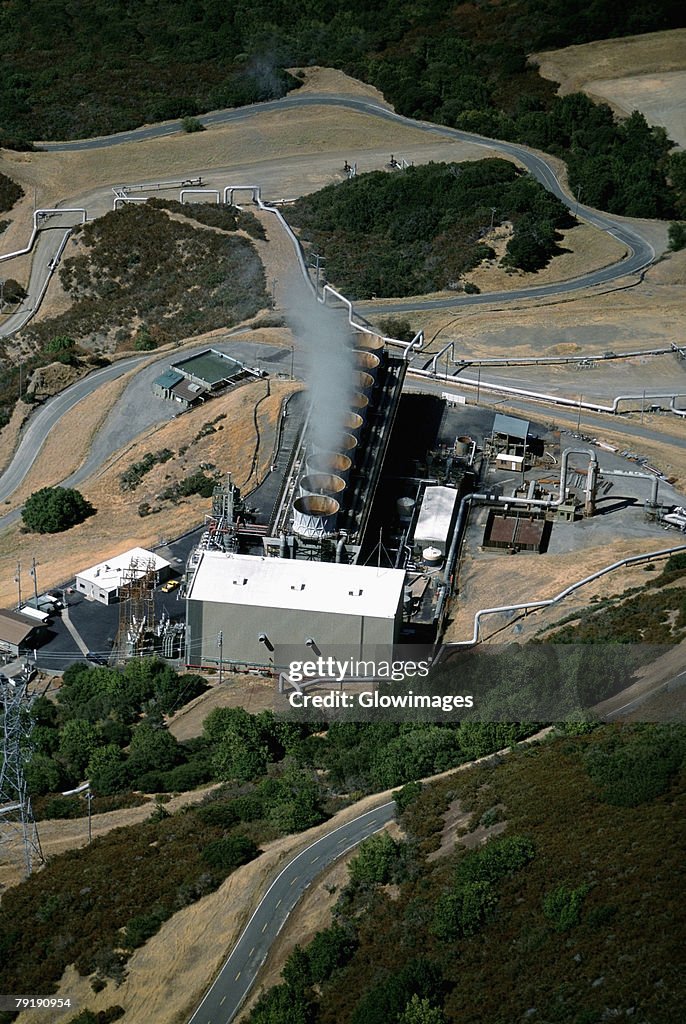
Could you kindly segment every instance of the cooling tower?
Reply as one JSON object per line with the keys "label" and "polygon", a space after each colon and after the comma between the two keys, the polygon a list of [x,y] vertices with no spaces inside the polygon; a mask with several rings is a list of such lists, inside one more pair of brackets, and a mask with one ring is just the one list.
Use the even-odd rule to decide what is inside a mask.
{"label": "cooling tower", "polygon": [[374,379],[369,373],[360,371],[355,371],[352,376],[353,386],[354,390],[362,393],[368,396],[373,388],[374,383]]}
{"label": "cooling tower", "polygon": [[345,454],[339,453],[323,451],[308,457],[306,467],[307,471],[307,475],[324,473],[337,476],[342,479],[346,480],[352,465],[352,459]]}
{"label": "cooling tower", "polygon": [[293,506],[294,513],[293,532],[300,537],[311,539],[320,539],[335,532],[336,517],[340,507],[338,501],[331,497],[322,495],[306,495],[296,499]]}
{"label": "cooling tower", "polygon": [[325,495],[332,496],[339,499],[341,493],[345,488],[345,481],[338,475],[327,473],[309,473],[301,478],[299,486],[301,496],[314,495]]}
{"label": "cooling tower", "polygon": [[380,365],[380,360],[378,356],[370,352],[362,350],[356,349],[353,352],[353,356],[355,368],[359,371],[367,373],[375,379]]}

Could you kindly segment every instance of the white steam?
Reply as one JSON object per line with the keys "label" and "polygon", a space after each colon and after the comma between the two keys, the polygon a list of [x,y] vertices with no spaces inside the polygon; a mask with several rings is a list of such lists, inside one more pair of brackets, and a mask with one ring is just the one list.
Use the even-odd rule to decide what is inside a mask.
{"label": "white steam", "polygon": [[338,451],[345,429],[345,418],[350,411],[353,388],[354,359],[352,354],[353,336],[344,310],[333,309],[318,302],[301,277],[295,275],[289,283],[286,319],[306,355],[307,372],[311,409],[307,439],[310,445],[329,451]]}

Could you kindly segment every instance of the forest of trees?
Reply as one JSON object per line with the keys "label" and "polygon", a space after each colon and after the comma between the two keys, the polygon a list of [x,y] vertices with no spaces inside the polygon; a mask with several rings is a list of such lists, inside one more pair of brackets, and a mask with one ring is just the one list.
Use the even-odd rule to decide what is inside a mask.
{"label": "forest of trees", "polygon": [[[675,726],[564,728],[543,744],[424,787],[407,787],[396,794],[403,839],[381,833],[365,841],[349,864],[349,884],[337,894],[332,923],[305,946],[296,945],[283,966],[281,984],[264,992],[249,1015],[249,1024],[478,1024],[521,1020],[525,1017],[568,1024],[623,1017],[668,1022],[678,1017],[686,992],[672,946],[675,880],[681,873],[677,836],[685,798],[686,730]],[[457,811],[468,816],[466,826],[446,833],[445,823]]]}
{"label": "forest of trees", "polygon": [[572,226],[575,222],[564,205],[532,177],[521,172],[511,162],[497,158],[456,164],[432,163],[388,174],[382,171],[361,175],[305,196],[287,209],[288,220],[300,230],[301,237],[326,257],[327,278],[351,298],[407,296],[457,287],[461,275],[495,252],[481,240],[491,227],[508,220],[515,228],[503,263],[532,272],[542,267],[560,250],[558,229]]}
{"label": "forest of trees", "polygon": [[686,216],[684,194],[674,180],[665,131],[649,128],[638,114],[625,125],[615,123],[610,109],[579,95],[556,98],[554,84],[541,79],[526,58],[539,49],[676,27],[685,23],[684,7],[673,0],[628,0],[623,4],[520,0],[509,3],[477,2],[447,7],[435,0],[412,4],[388,0],[371,8],[360,0],[325,0],[314,5],[308,0],[259,0],[248,9],[231,1],[196,0],[192,3],[87,0],[77,6],[37,0],[28,7],[19,0],[8,0],[0,10],[0,144],[22,147],[37,139],[81,137],[117,131],[169,118],[191,117],[203,111],[279,97],[300,83],[285,68],[315,64],[335,66],[378,87],[399,112],[495,137],[518,140],[560,155],[569,161],[572,188],[582,187],[584,202],[631,216]]}

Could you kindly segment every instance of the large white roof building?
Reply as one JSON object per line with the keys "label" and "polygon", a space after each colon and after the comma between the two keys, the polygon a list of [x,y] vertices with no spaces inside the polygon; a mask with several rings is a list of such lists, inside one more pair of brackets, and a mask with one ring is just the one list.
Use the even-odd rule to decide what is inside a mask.
{"label": "large white roof building", "polygon": [[403,570],[294,559],[269,558],[204,550],[189,587],[187,598],[188,619],[187,662],[194,665],[211,664],[219,661],[218,638],[222,632],[222,658],[226,663],[271,667],[279,656],[278,647],[293,656],[309,657],[313,643],[318,650],[334,654],[333,646],[361,658],[373,645],[392,646],[396,639],[401,621],[405,574]]}

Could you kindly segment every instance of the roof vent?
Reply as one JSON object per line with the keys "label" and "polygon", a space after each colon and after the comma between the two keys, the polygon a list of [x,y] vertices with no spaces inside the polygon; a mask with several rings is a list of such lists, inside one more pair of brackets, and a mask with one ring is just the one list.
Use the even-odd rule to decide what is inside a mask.
{"label": "roof vent", "polygon": [[240,577],[242,578],[237,578],[232,581],[234,585],[242,586],[247,584],[248,580],[244,577]]}
{"label": "roof vent", "polygon": [[305,589],[305,583],[301,583],[299,584],[292,584],[291,586],[291,590],[301,591]]}
{"label": "roof vent", "polygon": [[356,589],[358,590],[349,590],[349,596],[362,596],[364,590],[360,589]]}

